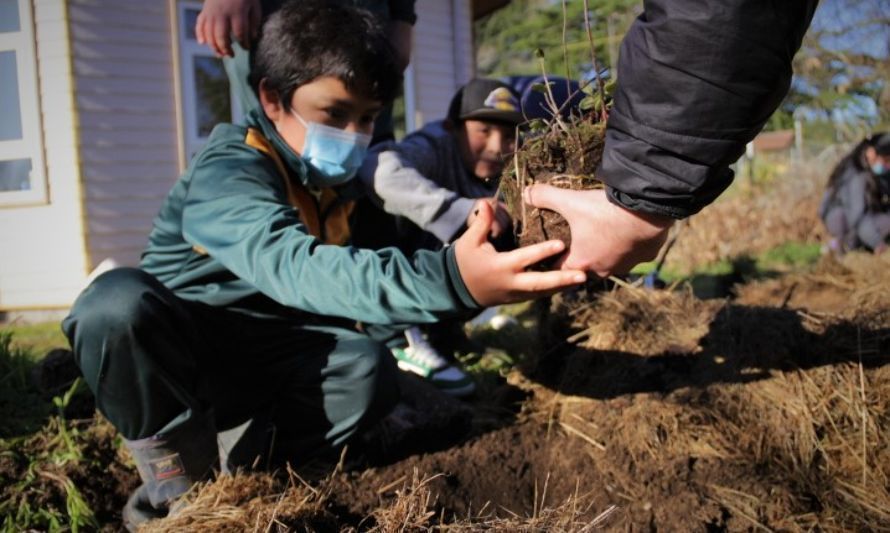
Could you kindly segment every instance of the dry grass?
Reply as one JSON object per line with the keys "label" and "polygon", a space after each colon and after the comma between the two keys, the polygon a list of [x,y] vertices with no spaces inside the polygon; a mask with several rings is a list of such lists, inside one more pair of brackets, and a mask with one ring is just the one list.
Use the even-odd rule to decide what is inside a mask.
{"label": "dry grass", "polygon": [[739,182],[732,193],[725,195],[699,213],[688,219],[666,261],[666,268],[679,273],[689,273],[699,267],[745,255],[754,256],[788,242],[822,242],[825,238],[825,232],[817,213],[826,177],[824,167],[801,167],[794,172],[770,184],[750,186]]}
{"label": "dry grass", "polygon": [[231,476],[220,476],[216,480],[198,486],[180,502],[181,508],[171,516],[162,520],[151,521],[141,528],[141,532],[157,533],[190,531],[213,532],[234,532],[306,531],[329,530],[335,526],[336,520],[324,507],[332,486],[329,478],[314,486],[307,484],[289,468],[285,482],[278,476],[254,473],[241,473]]}
{"label": "dry grass", "polygon": [[721,301],[702,302],[694,297],[690,291],[673,292],[665,291],[653,291],[626,285],[618,285],[613,291],[599,296],[596,300],[574,303],[558,297],[554,299],[555,305],[568,307],[567,312],[573,326],[580,331],[569,338],[569,342],[577,342],[581,347],[593,350],[617,349],[643,356],[670,353],[691,353],[697,351],[699,340],[707,333],[710,322],[723,305]]}
{"label": "dry grass", "polygon": [[[691,509],[698,515],[688,525],[708,523],[731,530],[802,531],[890,531],[890,368],[887,364],[890,324],[890,257],[878,258],[864,254],[824,260],[814,271],[743,287],[738,302],[703,302],[685,293],[652,292],[626,286],[588,302],[563,302],[556,310],[575,327],[582,349],[568,356],[556,391],[536,386],[538,413],[551,413],[566,431],[588,443],[600,477],[628,504],[630,521],[653,514],[657,523],[685,527],[681,517],[671,516],[669,509]],[[823,291],[833,287],[843,296],[819,312],[797,308],[787,296],[794,288]],[[650,381],[650,371],[657,373],[652,388],[608,389],[614,381]],[[814,294],[801,291],[800,302],[808,302]]]}
{"label": "dry grass", "polygon": [[589,517],[593,506],[590,494],[580,494],[578,490],[563,502],[555,506],[545,506],[547,487],[545,482],[538,497],[541,503],[530,516],[524,517],[508,512],[511,516],[499,518],[484,509],[475,516],[446,523],[442,516],[437,518],[434,510],[435,497],[428,485],[436,476],[421,478],[415,468],[412,480],[397,491],[397,497],[374,512],[372,516],[377,525],[367,531],[375,533],[384,533],[432,531],[445,531],[458,533],[477,531],[495,531],[529,533],[546,531],[579,532],[593,531],[607,525],[617,510],[617,506],[610,506],[598,514],[592,521]]}

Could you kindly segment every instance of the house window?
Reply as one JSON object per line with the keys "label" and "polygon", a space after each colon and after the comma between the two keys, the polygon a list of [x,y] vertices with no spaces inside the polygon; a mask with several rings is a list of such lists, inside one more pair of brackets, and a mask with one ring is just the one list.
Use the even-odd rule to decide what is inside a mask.
{"label": "house window", "polygon": [[239,122],[243,118],[237,99],[231,90],[222,60],[216,57],[207,46],[198,43],[195,33],[195,23],[202,6],[200,2],[179,2],[177,6],[180,90],[181,98],[182,142],[185,159],[189,160],[206,142],[214,126],[222,122]]}
{"label": "house window", "polygon": [[0,206],[46,202],[46,188],[39,111],[34,39],[31,6],[29,0],[0,0]]}

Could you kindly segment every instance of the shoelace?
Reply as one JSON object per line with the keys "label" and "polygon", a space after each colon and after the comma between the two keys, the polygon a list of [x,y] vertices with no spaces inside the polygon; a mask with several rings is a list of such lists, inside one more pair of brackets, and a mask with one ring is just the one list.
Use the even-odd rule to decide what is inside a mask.
{"label": "shoelace", "polygon": [[423,336],[418,328],[413,327],[406,331],[406,336],[409,343],[409,349],[405,351],[410,357],[419,363],[432,369],[438,369],[446,366],[449,364],[429,343]]}

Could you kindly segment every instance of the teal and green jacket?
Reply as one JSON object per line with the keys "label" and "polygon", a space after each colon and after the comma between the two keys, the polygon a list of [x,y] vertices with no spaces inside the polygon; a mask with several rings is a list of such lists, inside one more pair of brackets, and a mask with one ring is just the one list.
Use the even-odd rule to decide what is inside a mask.
{"label": "teal and green jacket", "polygon": [[429,322],[479,307],[463,285],[452,247],[438,252],[421,251],[408,258],[395,248],[374,251],[343,245],[349,239],[345,220],[351,205],[332,190],[311,190],[307,180],[308,166],[280,137],[272,124],[260,113],[249,114],[246,127],[222,123],[214,129],[205,148],[199,152],[171,190],[155,220],[140,266],[182,298],[258,314],[299,311],[377,324],[420,323]]}

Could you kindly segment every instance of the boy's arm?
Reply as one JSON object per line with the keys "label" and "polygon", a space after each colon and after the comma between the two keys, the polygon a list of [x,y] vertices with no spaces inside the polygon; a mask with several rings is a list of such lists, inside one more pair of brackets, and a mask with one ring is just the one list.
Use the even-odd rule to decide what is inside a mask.
{"label": "boy's arm", "polygon": [[412,34],[413,27],[417,18],[415,10],[415,0],[389,0],[388,4],[389,12],[388,33],[390,41],[396,50],[401,70],[404,70],[410,62],[413,41]]}
{"label": "boy's arm", "polygon": [[388,213],[404,216],[426,231],[430,232],[443,242],[449,242],[464,226],[476,203],[474,199],[464,198],[428,177],[434,175],[440,162],[436,159],[434,147],[422,135],[407,139],[400,144],[392,143],[381,146],[367,157],[358,175],[370,197]]}
{"label": "boy's arm", "polygon": [[259,153],[249,154],[247,147],[234,147],[222,154],[210,152],[195,164],[183,215],[183,234],[190,244],[204,248],[208,254],[237,276],[281,304],[320,315],[338,316],[378,324],[430,322],[484,305],[517,301],[551,293],[584,281],[583,272],[526,272],[527,267],[564,249],[561,242],[553,241],[505,253],[497,253],[486,239],[492,216],[490,209],[483,209],[483,216],[455,245],[438,252],[421,251],[408,258],[392,247],[378,252],[347,247],[324,245],[308,234],[291,206],[285,204],[277,172]]}
{"label": "boy's arm", "polygon": [[188,243],[200,247],[234,274],[277,302],[287,306],[322,315],[340,316],[373,323],[412,323],[428,322],[477,306],[464,285],[456,265],[453,249],[437,253],[423,252],[408,258],[392,248],[378,252],[323,244],[308,233],[294,208],[286,204],[277,171],[258,154],[246,161],[244,154],[220,156],[217,151],[210,164],[199,160],[193,172],[183,216],[183,233]]}

